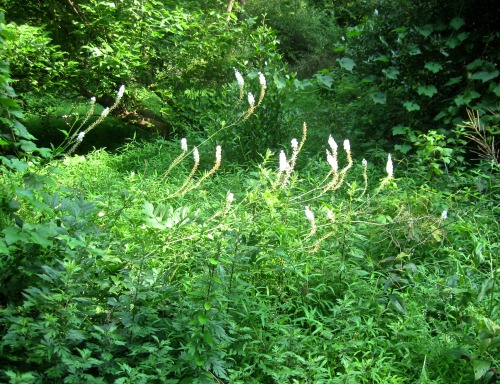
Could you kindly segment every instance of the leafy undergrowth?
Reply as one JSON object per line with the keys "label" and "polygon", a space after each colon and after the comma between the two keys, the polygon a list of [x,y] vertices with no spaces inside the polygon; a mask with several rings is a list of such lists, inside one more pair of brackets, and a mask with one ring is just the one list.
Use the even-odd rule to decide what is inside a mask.
{"label": "leafy undergrowth", "polygon": [[26,172],[1,174],[0,297],[0,381],[12,383],[450,383],[493,382],[500,344],[498,269],[499,238],[498,169],[442,176],[431,181],[398,178],[398,165],[388,161],[386,174],[379,165],[352,159],[348,141],[338,155],[336,145],[330,140],[328,163],[313,159],[294,169],[302,143],[293,142],[288,156],[267,154],[260,166],[232,166],[206,150],[194,151],[195,167],[189,151],[162,140],[151,143],[131,143],[116,155],[100,150],[84,156],[69,157]]}

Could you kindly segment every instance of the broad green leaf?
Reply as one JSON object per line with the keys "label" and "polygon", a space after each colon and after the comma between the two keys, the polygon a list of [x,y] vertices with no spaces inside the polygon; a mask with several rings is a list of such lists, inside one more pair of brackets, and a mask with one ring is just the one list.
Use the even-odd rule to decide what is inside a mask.
{"label": "broad green leaf", "polygon": [[424,95],[428,97],[433,97],[433,95],[437,93],[437,88],[433,85],[420,85],[417,90],[417,93],[420,95]]}
{"label": "broad green leaf", "polygon": [[337,59],[337,60],[342,68],[346,69],[347,71],[352,72],[352,71],[355,65],[356,66],[355,62],[352,59],[345,57],[341,59]]}
{"label": "broad green leaf", "polygon": [[407,130],[408,128],[402,125],[398,125],[392,128],[392,133],[394,136],[399,135],[403,135],[407,133]]}
{"label": "broad green leaf", "polygon": [[451,20],[450,25],[450,26],[456,30],[460,29],[464,24],[465,26],[465,22],[463,18],[455,18]]}
{"label": "broad green leaf", "polygon": [[413,56],[418,55],[422,53],[419,47],[414,45],[415,46],[410,46],[408,53]]}
{"label": "broad green leaf", "polygon": [[407,154],[412,148],[412,146],[407,144],[404,144],[400,145],[398,144],[394,146],[395,150],[396,150],[402,153],[403,154]]}
{"label": "broad green leaf", "polygon": [[202,312],[198,313],[197,317],[199,324],[203,325],[207,324],[209,319],[207,315],[204,313],[200,313]]}
{"label": "broad green leaf", "polygon": [[377,91],[379,92],[375,92],[370,95],[373,101],[374,102],[380,104],[386,104],[387,98],[387,96],[385,92],[383,92]]}
{"label": "broad green leaf", "polygon": [[378,78],[374,75],[369,75],[365,77],[360,81],[363,83],[375,82],[374,81]]}
{"label": "broad green leaf", "polygon": [[460,76],[451,78],[450,79],[444,86],[449,86],[460,83],[462,80],[463,79],[462,76]]}
{"label": "broad green leaf", "polygon": [[477,59],[467,65],[467,70],[472,70],[478,67],[483,65],[484,63],[484,61],[480,59]]}
{"label": "broad green leaf", "polygon": [[400,73],[400,71],[395,67],[389,67],[389,68],[382,70],[386,77],[390,79],[397,79],[397,78]]}
{"label": "broad green leaf", "polygon": [[491,362],[490,361],[475,359],[472,361],[472,365],[474,370],[475,380],[480,380],[489,370],[491,366]]}
{"label": "broad green leaf", "polygon": [[457,106],[468,105],[472,100],[480,97],[481,95],[477,92],[472,90],[468,90],[470,91],[467,91],[463,94],[459,95],[454,99],[455,103]]}
{"label": "broad green leaf", "polygon": [[0,254],[9,254],[9,251],[6,243],[4,239],[0,239]]}
{"label": "broad green leaf", "polygon": [[403,103],[403,105],[409,112],[416,111],[420,110],[420,105],[412,101],[407,101]]}
{"label": "broad green leaf", "polygon": [[490,91],[494,93],[497,97],[500,97],[500,83],[492,83],[490,87]]}
{"label": "broad green leaf", "polygon": [[422,35],[425,37],[427,37],[431,35],[434,30],[434,29],[433,25],[429,24],[426,25],[422,27],[418,28],[417,27],[417,31]]}
{"label": "broad green leaf", "polygon": [[445,45],[450,48],[453,49],[460,45],[461,44],[461,40],[458,37],[452,36],[446,40]]}
{"label": "broad green leaf", "polygon": [[484,83],[495,78],[499,76],[500,72],[497,70],[495,70],[491,72],[485,71],[480,71],[475,73],[471,75],[471,79],[477,80],[481,80]]}
{"label": "broad green leaf", "polygon": [[389,62],[389,57],[385,55],[381,55],[374,58],[374,61]]}
{"label": "broad green leaf", "polygon": [[433,73],[436,73],[443,69],[442,65],[440,63],[434,62],[427,62],[424,67]]}

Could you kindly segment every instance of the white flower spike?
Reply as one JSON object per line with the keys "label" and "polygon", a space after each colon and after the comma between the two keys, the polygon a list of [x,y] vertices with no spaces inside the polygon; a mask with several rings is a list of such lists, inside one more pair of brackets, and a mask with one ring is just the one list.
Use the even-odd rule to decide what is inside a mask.
{"label": "white flower spike", "polygon": [[252,108],[255,104],[255,99],[252,93],[250,91],[248,94],[248,102]]}
{"label": "white flower spike", "polygon": [[235,75],[237,82],[240,87],[243,87],[244,85],[244,79],[240,73],[237,69],[234,69],[235,73]]}
{"label": "white flower spike", "polygon": [[262,88],[266,89],[267,86],[265,76],[260,72],[258,72],[259,78],[259,82]]}
{"label": "white flower spike", "polygon": [[182,138],[181,141],[181,149],[183,152],[187,152],[188,149],[187,140],[186,138]]}
{"label": "white flower spike", "polygon": [[386,167],[386,171],[389,178],[392,178],[393,176],[393,166],[391,154],[390,155],[389,153]]}

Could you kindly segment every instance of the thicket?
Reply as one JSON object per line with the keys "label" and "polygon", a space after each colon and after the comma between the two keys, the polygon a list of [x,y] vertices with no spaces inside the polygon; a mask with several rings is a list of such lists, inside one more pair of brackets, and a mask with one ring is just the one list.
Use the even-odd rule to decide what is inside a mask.
{"label": "thicket", "polygon": [[[29,26],[0,23],[1,60],[0,65],[0,234],[0,381],[11,383],[445,383],[496,383],[500,342],[498,273],[499,233],[498,122],[491,104],[464,103],[466,118],[444,124],[442,129],[416,125],[408,125],[407,115],[386,114],[399,103],[369,103],[375,91],[407,96],[416,90],[404,88],[417,76],[410,69],[397,84],[381,68],[379,81],[362,80],[374,70],[373,60],[356,57],[364,43],[371,47],[379,21],[403,22],[380,8],[350,8],[350,2],[310,10],[316,18],[338,17],[337,28],[354,32],[341,47],[336,68],[328,68],[307,79],[290,72],[279,51],[279,35],[259,19],[244,19],[255,0],[227,15],[222,4],[201,6],[187,1],[181,9],[167,2],[131,2],[120,20],[114,3],[82,2],[73,3],[86,21],[126,34],[128,18],[138,9],[145,36],[156,11],[174,18],[183,27],[169,37],[163,48],[174,51],[175,39],[192,41],[192,49],[165,73],[165,82],[149,88],[139,81],[140,69],[131,67],[128,77],[101,78],[112,103],[107,109],[97,108],[103,94],[82,103],[77,113],[70,113],[61,142],[41,149],[23,124],[22,102],[33,113],[33,93],[24,93],[20,102],[12,88],[10,57],[19,88],[44,78],[20,67],[14,53]],[[131,141],[115,153],[99,150],[76,156],[79,147],[109,116],[129,109],[133,100],[162,106],[163,98],[150,99],[161,88],[171,91],[177,74],[190,85],[175,100],[187,117],[178,121],[178,140]],[[226,37],[245,35],[254,50],[238,49],[224,61],[219,36],[190,36],[202,18],[216,28],[229,28]],[[486,55],[478,70],[459,80],[463,86],[488,85],[475,101],[493,100],[496,75],[484,81],[477,74],[489,70]],[[380,142],[366,119],[391,125],[403,125],[406,141]],[[62,17],[65,2],[28,3],[25,22],[39,19],[40,6]],[[213,88],[187,69],[189,59],[215,74]],[[407,34],[421,45],[437,31],[434,23],[425,37],[420,31],[409,22]],[[53,69],[61,64],[73,78],[84,75],[82,62],[70,69],[63,59],[49,62]],[[437,46],[450,39],[448,32],[465,30],[465,25],[446,23]],[[100,56],[86,82],[107,72],[98,63],[108,63]],[[283,2],[286,6],[301,5],[299,15],[308,15],[307,2]],[[215,47],[213,67],[202,60]],[[207,41],[214,43],[196,54],[196,46]],[[97,30],[94,42],[110,43]],[[335,123],[321,119],[337,112]],[[403,58],[396,55],[390,62],[397,66]],[[113,62],[115,49],[106,57]],[[54,39],[57,30],[44,37]]]}

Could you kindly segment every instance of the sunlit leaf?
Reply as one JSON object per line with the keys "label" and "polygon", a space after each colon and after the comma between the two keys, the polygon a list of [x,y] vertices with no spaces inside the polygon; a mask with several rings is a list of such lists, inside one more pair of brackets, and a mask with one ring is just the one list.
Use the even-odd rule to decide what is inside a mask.
{"label": "sunlit leaf", "polygon": [[491,366],[491,362],[486,360],[473,359],[472,364],[474,370],[475,380],[478,380],[482,378],[489,370]]}
{"label": "sunlit leaf", "polygon": [[349,58],[345,57],[344,58],[338,59],[337,60],[342,68],[346,69],[347,71],[352,72],[353,69],[355,65],[356,67],[355,61]]}
{"label": "sunlit leaf", "polygon": [[443,69],[443,67],[440,63],[434,62],[426,62],[424,67],[433,73],[436,73]]}
{"label": "sunlit leaf", "polygon": [[406,110],[410,112],[412,111],[416,111],[420,110],[420,105],[412,101],[407,101],[403,103],[403,105],[406,109]]}

